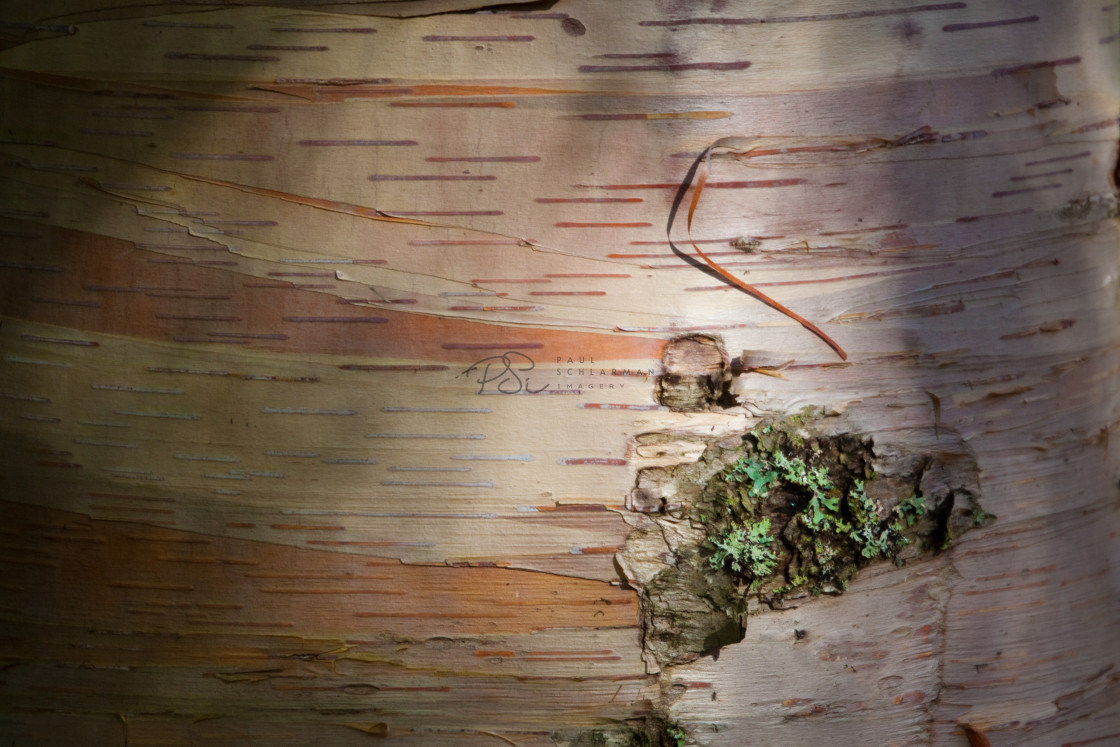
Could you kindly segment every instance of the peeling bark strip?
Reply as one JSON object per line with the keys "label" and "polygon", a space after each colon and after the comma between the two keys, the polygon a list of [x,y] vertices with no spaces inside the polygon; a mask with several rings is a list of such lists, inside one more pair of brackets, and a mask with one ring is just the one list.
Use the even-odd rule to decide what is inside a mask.
{"label": "peeling bark strip", "polygon": [[[836,352],[842,360],[847,360],[847,354],[835,341],[814,324],[740,279],[713,260],[701,250],[692,236],[692,227],[694,215],[710,171],[711,155],[714,149],[743,148],[747,139],[736,137],[730,137],[718,140],[703,151],[687,174],[678,191],[670,211],[666,232],[670,239],[670,245],[677,254],[682,254],[671,242],[671,232],[677,210],[695,175],[696,181],[687,214],[686,227],[688,239],[699,257],[720,276],[736,287],[769,306],[793,319],[817,336]],[[739,150],[735,155],[746,156],[751,152]]]}

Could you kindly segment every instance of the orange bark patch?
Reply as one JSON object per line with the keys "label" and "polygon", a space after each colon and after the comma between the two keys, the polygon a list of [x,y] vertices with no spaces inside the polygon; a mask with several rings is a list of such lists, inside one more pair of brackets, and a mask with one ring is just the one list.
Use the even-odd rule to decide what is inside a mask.
{"label": "orange bark patch", "polygon": [[[185,532],[127,523],[91,521],[83,515],[0,501],[7,547],[0,557],[7,584],[0,592],[1,606],[27,622],[146,632],[211,633],[241,631],[373,637],[446,634],[525,633],[545,628],[613,628],[637,626],[633,594],[601,582],[503,568],[381,564],[371,571],[367,557]],[[39,561],[33,566],[18,561],[28,559]]]}
{"label": "orange bark patch", "polygon": [[[524,346],[538,363],[575,354],[606,360],[651,359],[660,356],[660,340],[540,328],[526,329],[349,304],[333,294],[299,286],[306,278],[265,280],[236,270],[237,255],[210,251],[191,261],[137,248],[132,242],[76,231],[6,219],[3,224],[9,235],[0,254],[0,277],[8,291],[0,297],[0,314],[82,330],[171,341],[186,345],[221,344],[285,353],[296,352],[466,363],[507,351],[513,343]],[[330,285],[331,278],[313,278],[316,285]],[[207,266],[201,262],[233,263]]]}

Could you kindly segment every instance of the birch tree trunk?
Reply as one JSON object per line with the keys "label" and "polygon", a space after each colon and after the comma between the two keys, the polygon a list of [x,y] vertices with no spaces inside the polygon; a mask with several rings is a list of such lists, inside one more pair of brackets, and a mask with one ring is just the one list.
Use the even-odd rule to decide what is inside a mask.
{"label": "birch tree trunk", "polygon": [[[924,3],[895,0],[754,0],[513,3],[485,10],[469,0],[112,5],[96,0],[46,0],[3,9],[0,360],[0,564],[0,732],[9,744],[403,744],[1100,745],[1120,743],[1118,454],[1117,210],[1118,18],[1116,3],[1042,0]],[[922,489],[977,527],[893,562],[864,562],[845,593],[746,604],[735,642],[670,661],[653,649],[654,601],[647,585],[707,541],[683,486],[657,477],[699,469],[720,447],[808,407],[833,431],[874,443],[874,464],[924,464]],[[801,316],[844,351],[749,293],[744,284]],[[665,344],[689,336],[707,362]],[[965,507],[945,485],[971,479]]]}

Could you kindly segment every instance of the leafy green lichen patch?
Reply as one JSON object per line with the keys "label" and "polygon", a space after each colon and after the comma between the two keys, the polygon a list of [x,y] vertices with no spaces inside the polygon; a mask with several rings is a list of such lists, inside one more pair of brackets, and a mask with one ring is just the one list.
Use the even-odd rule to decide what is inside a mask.
{"label": "leafy green lichen patch", "polygon": [[873,455],[870,442],[848,435],[831,438],[804,435],[787,424],[770,424],[752,431],[743,440],[739,457],[707,482],[702,501],[693,507],[692,518],[706,526],[708,537],[698,550],[713,570],[727,568],[760,600],[775,606],[788,597],[844,591],[859,568],[879,558],[899,559],[900,553],[912,544],[928,550],[935,523],[918,485],[918,475],[908,475],[902,480],[881,478],[872,467]]}
{"label": "leafy green lichen patch", "polygon": [[965,454],[878,458],[871,437],[850,433],[831,433],[810,414],[762,423],[743,435],[708,445],[697,462],[657,468],[649,475],[639,474],[638,487],[646,495],[654,478],[676,514],[670,563],[644,583],[642,591],[646,646],[661,666],[679,664],[705,654],[717,655],[721,646],[741,641],[745,633],[746,611],[751,605],[778,609],[796,605],[815,595],[843,593],[860,570],[875,562],[905,562],[946,549],[962,531],[989,520],[976,501],[975,463]]}

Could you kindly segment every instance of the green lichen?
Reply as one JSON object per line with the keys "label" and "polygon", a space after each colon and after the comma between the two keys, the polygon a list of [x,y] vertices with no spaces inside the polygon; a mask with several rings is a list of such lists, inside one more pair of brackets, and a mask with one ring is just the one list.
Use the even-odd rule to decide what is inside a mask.
{"label": "green lichen", "polygon": [[588,730],[565,733],[558,732],[551,735],[554,744],[564,747],[685,747],[688,741],[688,732],[681,726],[661,715],[651,715],[644,718],[633,719]]}
{"label": "green lichen", "polygon": [[866,495],[864,481],[854,479],[854,486],[848,497],[848,504],[855,527],[849,536],[855,541],[863,558],[892,557],[913,541],[905,535],[906,530],[914,526],[928,511],[924,496],[913,494],[900,501],[884,515],[884,509],[878,502]]}
{"label": "green lichen", "polygon": [[728,569],[764,601],[775,601],[796,593],[841,593],[860,567],[876,559],[897,559],[901,551],[919,539],[919,522],[929,513],[926,499],[918,492],[916,475],[903,484],[882,482],[872,467],[871,444],[852,436],[822,437],[804,433],[808,415],[760,426],[743,438],[742,452],[708,483],[692,517],[706,526],[708,537],[701,548],[713,570]]}
{"label": "green lichen", "polygon": [[[665,523],[691,522],[691,531],[675,531],[670,562],[641,585],[644,646],[662,667],[690,662],[703,655],[717,656],[721,647],[737,643],[744,638],[748,615],[762,607],[781,609],[811,595],[843,593],[860,570],[872,564],[892,561],[898,565],[940,551],[962,532],[993,519],[979,509],[975,461],[965,450],[910,455],[896,448],[877,456],[870,436],[836,431],[838,421],[809,411],[793,418],[769,421],[742,435],[709,442],[698,460],[671,467],[651,467],[641,471],[634,491],[637,498],[652,503],[650,496],[672,495],[680,508],[666,514]],[[628,544],[652,546],[633,556],[646,563],[667,535],[652,527],[632,534]]]}
{"label": "green lichen", "polygon": [[801,514],[802,518],[815,532],[831,528],[842,532],[848,527],[838,515],[840,494],[830,479],[826,466],[810,467],[803,458],[791,458],[785,452],[778,450],[772,456],[775,465],[780,468],[784,479],[790,483],[807,489],[810,493],[809,504],[806,511]]}
{"label": "green lichen", "polygon": [[717,569],[730,562],[731,568],[737,572],[749,574],[752,578],[759,579],[767,577],[775,570],[778,560],[770,546],[774,541],[770,534],[770,521],[768,517],[748,526],[729,527],[724,529],[721,535],[710,538],[710,542],[715,546],[716,550],[709,559],[712,568]]}
{"label": "green lichen", "polygon": [[742,457],[729,468],[726,478],[729,482],[742,482],[751,481],[747,493],[752,497],[761,497],[767,495],[770,487],[778,478],[778,472],[770,468],[769,464],[746,457]]}
{"label": "green lichen", "polygon": [[919,495],[912,495],[900,502],[896,508],[899,515],[905,522],[907,527],[911,527],[926,513],[928,509],[926,501],[924,497]]}

